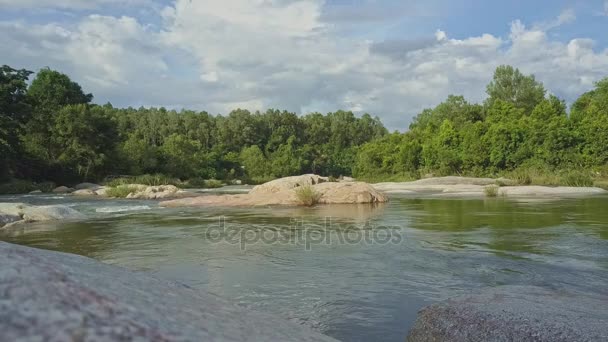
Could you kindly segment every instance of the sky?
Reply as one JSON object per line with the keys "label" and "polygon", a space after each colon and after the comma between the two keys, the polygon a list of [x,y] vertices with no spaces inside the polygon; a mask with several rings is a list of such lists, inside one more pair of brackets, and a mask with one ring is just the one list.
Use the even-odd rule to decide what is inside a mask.
{"label": "sky", "polygon": [[64,72],[94,95],[97,103],[109,102],[118,107],[161,106],[172,109],[204,110],[216,114],[225,114],[234,109],[264,110],[270,108],[283,109],[303,114],[315,111],[324,113],[340,109],[379,116],[389,129],[405,130],[414,116],[424,109],[436,106],[451,94],[462,95],[471,102],[483,101],[487,85],[497,65],[510,64],[543,82],[548,91],[571,103],[581,94],[592,89],[595,82],[608,75],[608,0],[515,0],[509,1],[469,0],[137,0],[0,0],[0,64],[37,71],[45,66]]}

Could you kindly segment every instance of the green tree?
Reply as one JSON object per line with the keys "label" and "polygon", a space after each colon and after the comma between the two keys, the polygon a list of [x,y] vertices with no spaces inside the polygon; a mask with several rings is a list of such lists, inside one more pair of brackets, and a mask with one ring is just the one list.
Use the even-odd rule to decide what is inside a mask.
{"label": "green tree", "polygon": [[485,105],[491,106],[497,100],[499,100],[511,103],[516,107],[524,110],[524,113],[528,114],[544,99],[545,93],[544,86],[539,81],[538,83],[533,75],[524,75],[517,69],[507,65],[503,65],[496,68],[492,81],[488,84],[487,89],[488,98]]}

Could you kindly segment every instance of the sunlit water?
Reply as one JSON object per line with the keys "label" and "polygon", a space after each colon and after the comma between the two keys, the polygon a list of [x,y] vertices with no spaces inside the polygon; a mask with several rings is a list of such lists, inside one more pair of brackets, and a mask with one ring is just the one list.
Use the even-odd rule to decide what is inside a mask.
{"label": "sunlit water", "polygon": [[[38,223],[0,236],[2,240],[25,245],[86,255],[107,263],[147,272],[212,292],[245,306],[293,320],[336,338],[347,341],[402,341],[421,307],[447,297],[470,292],[483,287],[511,284],[539,285],[574,291],[608,293],[608,197],[546,201],[515,201],[503,199],[417,199],[393,197],[390,203],[380,206],[324,206],[313,208],[258,208],[254,209],[186,208],[171,209],[161,208],[153,201],[79,199],[75,197],[40,195],[36,196],[2,196],[0,202],[19,202],[68,205],[85,214],[88,219],[78,222]],[[251,242],[262,233],[266,234],[265,241]],[[357,241],[365,236],[377,238],[372,241]],[[272,242],[272,237],[285,238],[279,242]],[[392,242],[386,243],[386,236],[393,237]]]}

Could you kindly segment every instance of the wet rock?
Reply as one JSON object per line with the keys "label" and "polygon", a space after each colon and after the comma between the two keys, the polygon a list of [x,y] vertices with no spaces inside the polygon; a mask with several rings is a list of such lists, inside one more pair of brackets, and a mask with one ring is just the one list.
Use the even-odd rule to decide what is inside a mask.
{"label": "wet rock", "polygon": [[[35,206],[22,203],[0,203],[0,216],[12,217],[10,224],[19,222],[23,223],[30,222],[62,220],[69,220],[82,219],[83,215],[77,211],[69,207],[60,205]],[[17,216],[19,220],[14,219]]]}
{"label": "wet rock", "polygon": [[11,214],[8,214],[0,212],[0,228],[5,227],[5,226],[22,220],[22,218],[20,216]]}
{"label": "wet rock", "polygon": [[504,286],[483,290],[480,294],[457,297],[422,309],[406,340],[414,342],[507,341],[563,342],[570,341],[608,341],[608,295],[601,294],[568,293],[561,291],[531,286]]}
{"label": "wet rock", "polygon": [[0,242],[0,257],[4,261],[0,271],[0,332],[4,341],[75,341],[235,341],[336,341],[328,337],[314,332],[307,328],[274,316],[245,309],[214,295],[185,286],[113,266],[103,264],[84,257],[23,247]]}
{"label": "wet rock", "polygon": [[34,190],[30,192],[28,193],[30,194],[40,194],[43,192],[40,190]]}
{"label": "wet rock", "polygon": [[514,186],[510,187],[501,187],[498,194],[510,197],[543,196],[554,196],[565,197],[587,195],[608,194],[608,191],[600,188],[590,187],[558,187],[536,186]]}

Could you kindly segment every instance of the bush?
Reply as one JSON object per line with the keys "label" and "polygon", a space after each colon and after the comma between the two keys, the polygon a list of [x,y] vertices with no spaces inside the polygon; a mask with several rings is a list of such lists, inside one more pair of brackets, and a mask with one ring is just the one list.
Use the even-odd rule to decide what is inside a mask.
{"label": "bush", "polygon": [[484,192],[487,197],[496,197],[498,196],[500,187],[496,185],[489,185],[484,188]]}
{"label": "bush", "polygon": [[139,191],[139,187],[134,185],[119,185],[119,186],[107,188],[106,193],[108,197],[121,198],[125,198],[131,193]]}
{"label": "bush", "polygon": [[204,181],[204,184],[205,188],[218,188],[223,187],[223,183],[221,181],[213,179],[209,180]]}
{"label": "bush", "polygon": [[569,186],[578,187],[590,187],[594,185],[594,182],[589,173],[577,171],[571,171],[562,176],[562,184]]}
{"label": "bush", "polygon": [[104,182],[104,185],[110,187],[117,187],[121,185],[130,184],[134,183],[133,182],[134,177],[122,177],[118,178],[114,178],[110,180]]}
{"label": "bush", "polygon": [[512,172],[508,178],[512,179],[513,180],[519,185],[528,185],[532,184],[532,177],[529,170],[519,169],[517,169]]}
{"label": "bush", "polygon": [[295,189],[296,196],[300,204],[306,206],[312,206],[318,203],[321,196],[322,195],[317,192],[310,186],[302,186]]}
{"label": "bush", "polygon": [[0,194],[23,194],[28,193],[35,190],[38,190],[35,183],[25,180],[13,179],[6,183],[0,185]]}
{"label": "bush", "polygon": [[328,178],[328,182],[338,182],[338,179],[333,176],[329,176]]}

